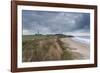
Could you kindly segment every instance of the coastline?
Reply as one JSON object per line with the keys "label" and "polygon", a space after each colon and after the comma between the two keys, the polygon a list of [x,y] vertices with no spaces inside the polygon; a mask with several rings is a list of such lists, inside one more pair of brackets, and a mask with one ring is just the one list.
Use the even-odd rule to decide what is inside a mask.
{"label": "coastline", "polygon": [[[74,60],[75,59],[81,59],[79,60],[84,59],[89,59],[90,55],[90,48],[89,44],[83,43],[79,41],[73,39],[73,37],[67,37],[65,38],[61,38],[61,40],[64,44],[67,48],[68,47],[70,52],[72,52]],[[66,45],[67,43],[67,47]]]}

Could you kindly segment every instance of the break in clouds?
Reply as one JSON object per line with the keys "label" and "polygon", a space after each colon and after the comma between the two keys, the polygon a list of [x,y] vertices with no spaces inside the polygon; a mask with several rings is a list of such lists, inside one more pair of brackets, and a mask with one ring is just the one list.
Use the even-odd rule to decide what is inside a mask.
{"label": "break in clouds", "polygon": [[90,30],[90,14],[88,13],[83,13],[67,12],[60,12],[48,11],[44,11],[28,10],[22,10],[22,19],[23,31],[23,35],[30,35],[35,34],[39,31],[40,34],[59,34],[61,33],[66,34],[70,33],[68,34],[78,34],[76,33],[80,34],[78,33],[83,34],[81,33],[85,34],[89,34]]}

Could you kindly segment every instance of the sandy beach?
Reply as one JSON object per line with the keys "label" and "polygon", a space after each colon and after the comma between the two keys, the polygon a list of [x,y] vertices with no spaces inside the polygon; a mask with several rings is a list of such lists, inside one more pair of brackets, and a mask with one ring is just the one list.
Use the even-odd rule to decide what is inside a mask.
{"label": "sandy beach", "polygon": [[74,60],[75,59],[89,59],[90,54],[89,56],[90,52],[90,48],[89,44],[78,42],[80,41],[76,41],[72,39],[74,37],[70,37],[66,38],[62,38],[61,40],[64,44],[67,48],[68,46],[69,51],[72,52]]}

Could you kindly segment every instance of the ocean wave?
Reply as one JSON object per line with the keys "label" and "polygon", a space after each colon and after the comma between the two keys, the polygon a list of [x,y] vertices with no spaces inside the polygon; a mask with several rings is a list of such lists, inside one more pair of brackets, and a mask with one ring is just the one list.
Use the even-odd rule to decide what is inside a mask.
{"label": "ocean wave", "polygon": [[82,43],[90,44],[90,39],[79,37],[76,37],[72,38],[73,40],[78,41]]}

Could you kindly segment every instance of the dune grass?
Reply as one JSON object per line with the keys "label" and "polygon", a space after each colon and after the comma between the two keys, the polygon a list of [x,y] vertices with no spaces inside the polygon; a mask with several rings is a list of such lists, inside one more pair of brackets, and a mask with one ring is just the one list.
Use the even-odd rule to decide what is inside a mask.
{"label": "dune grass", "polygon": [[45,37],[41,36],[43,37],[37,36],[39,37],[33,36],[32,35],[30,41],[29,38],[30,38],[28,35],[28,41],[26,36],[25,38],[27,39],[25,40],[23,40],[22,45],[23,46],[22,51],[22,58],[23,62],[27,62],[38,61],[49,61],[53,60],[51,61],[56,60],[71,60],[72,59],[72,55],[63,44],[64,44],[60,39],[60,38],[52,36],[51,37],[49,36],[50,37],[44,36]]}

